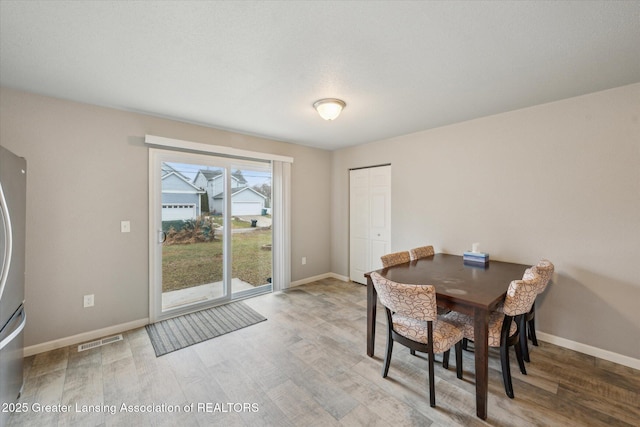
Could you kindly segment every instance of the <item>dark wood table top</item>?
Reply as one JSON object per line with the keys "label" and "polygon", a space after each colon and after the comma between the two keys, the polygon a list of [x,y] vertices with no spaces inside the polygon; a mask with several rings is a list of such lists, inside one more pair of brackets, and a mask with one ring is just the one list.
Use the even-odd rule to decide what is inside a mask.
{"label": "dark wood table top", "polygon": [[382,269],[376,271],[383,276],[398,283],[426,285],[431,285],[435,287],[438,298],[449,306],[461,304],[471,307],[493,308],[502,300],[511,281],[521,279],[526,268],[531,266],[491,260],[486,267],[464,265],[462,256],[438,253],[433,256]]}

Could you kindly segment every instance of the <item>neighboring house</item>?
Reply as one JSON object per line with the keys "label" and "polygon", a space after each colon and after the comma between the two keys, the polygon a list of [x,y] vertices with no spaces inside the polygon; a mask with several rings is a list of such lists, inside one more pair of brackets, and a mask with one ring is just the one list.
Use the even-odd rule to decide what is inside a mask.
{"label": "neighboring house", "polygon": [[188,178],[181,174],[170,166],[163,163],[162,168],[162,220],[164,221],[196,219],[201,213],[201,208],[200,195],[205,192],[189,182]]}
{"label": "neighboring house", "polygon": [[[253,215],[261,215],[266,205],[266,201],[267,197],[250,187],[243,187],[239,188],[232,188],[231,202],[232,206],[231,210],[233,216]],[[214,208],[218,212],[222,212],[223,200],[224,195],[222,192],[213,196],[213,202],[210,206],[213,212]]]}
{"label": "neighboring house", "polygon": [[[248,183],[240,171],[236,171],[231,174],[232,206],[232,215],[262,215],[262,208],[265,208],[266,197],[255,190],[248,187]],[[223,211],[223,199],[224,190],[221,170],[205,170],[201,169],[197,174],[193,182],[195,186],[205,190],[209,198],[209,207],[211,212],[220,213]]]}
{"label": "neighboring house", "polygon": [[174,168],[169,164],[164,162],[162,162],[161,166],[162,176],[164,176],[172,172],[173,172],[180,176],[184,179],[188,181],[189,181],[188,177],[187,177]]}
{"label": "neighboring house", "polygon": [[[197,187],[206,191],[207,196],[209,199],[209,211],[214,212],[212,195],[220,193],[225,189],[223,187],[222,170],[208,170],[201,169],[197,173],[192,183]],[[232,187],[234,184],[233,179],[232,181]]]}

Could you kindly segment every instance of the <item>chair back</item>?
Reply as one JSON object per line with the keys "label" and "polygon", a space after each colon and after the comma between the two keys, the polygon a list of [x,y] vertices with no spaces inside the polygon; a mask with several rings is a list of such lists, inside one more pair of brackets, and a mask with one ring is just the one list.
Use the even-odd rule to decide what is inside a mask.
{"label": "chair back", "polygon": [[381,260],[384,268],[389,267],[400,264],[410,262],[410,255],[408,251],[404,251],[400,252],[397,252],[381,256]]}
{"label": "chair back", "polygon": [[540,276],[539,288],[538,289],[538,294],[543,293],[551,279],[553,275],[554,271],[554,265],[550,261],[546,259],[542,259],[534,266],[526,270],[525,274],[523,277],[524,280],[529,280],[531,277],[529,272],[534,272]]}
{"label": "chair back", "polygon": [[393,312],[405,316],[424,321],[435,321],[437,318],[437,308],[435,287],[431,285],[417,285],[397,283],[387,279],[373,271],[371,278],[374,286],[383,305]]}
{"label": "chair back", "polygon": [[505,298],[503,310],[505,315],[514,316],[524,314],[529,312],[534,303],[543,279],[537,272],[534,266],[525,272],[523,279],[512,281],[509,286]]}
{"label": "chair back", "polygon": [[410,257],[411,261],[427,257],[434,255],[434,250],[433,246],[429,245],[430,246],[424,246],[415,248],[410,250]]}
{"label": "chair back", "polygon": [[542,259],[536,264],[536,268],[542,279],[541,281],[542,283],[539,292],[540,293],[544,292],[552,277],[554,272],[554,265],[550,261],[546,259]]}

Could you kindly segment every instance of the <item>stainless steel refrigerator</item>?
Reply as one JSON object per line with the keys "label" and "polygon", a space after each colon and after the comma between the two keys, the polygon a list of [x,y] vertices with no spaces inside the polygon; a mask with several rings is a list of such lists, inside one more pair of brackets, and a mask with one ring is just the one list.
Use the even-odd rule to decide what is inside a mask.
{"label": "stainless steel refrigerator", "polygon": [[[5,403],[12,404],[19,398],[23,384],[23,332],[26,321],[26,315],[24,309],[25,253],[26,172],[26,161],[0,146],[0,342],[0,402],[6,410]],[[0,425],[5,425],[10,414],[0,408]]]}

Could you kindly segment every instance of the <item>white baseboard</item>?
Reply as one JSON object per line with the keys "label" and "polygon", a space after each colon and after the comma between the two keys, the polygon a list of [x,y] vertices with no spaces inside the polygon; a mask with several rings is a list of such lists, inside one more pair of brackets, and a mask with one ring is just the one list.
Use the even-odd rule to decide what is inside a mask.
{"label": "white baseboard", "polygon": [[350,282],[350,278],[347,276],[339,275],[335,273],[330,273],[330,277],[346,282]]}
{"label": "white baseboard", "polygon": [[26,357],[72,345],[74,345],[111,335],[120,333],[147,325],[149,322],[149,318],[145,318],[134,321],[112,326],[97,330],[87,332],[35,345],[24,348],[24,357]]}
{"label": "white baseboard", "polygon": [[334,278],[342,281],[349,282],[349,278],[345,276],[340,275],[333,273],[325,273],[320,275],[310,277],[291,282],[289,287],[293,287],[305,284],[324,279],[329,278]]}
{"label": "white baseboard", "polygon": [[625,366],[640,370],[640,360],[627,356],[577,342],[545,333],[536,331],[536,336],[539,340],[547,342],[569,349],[577,351],[581,353],[596,357]]}

